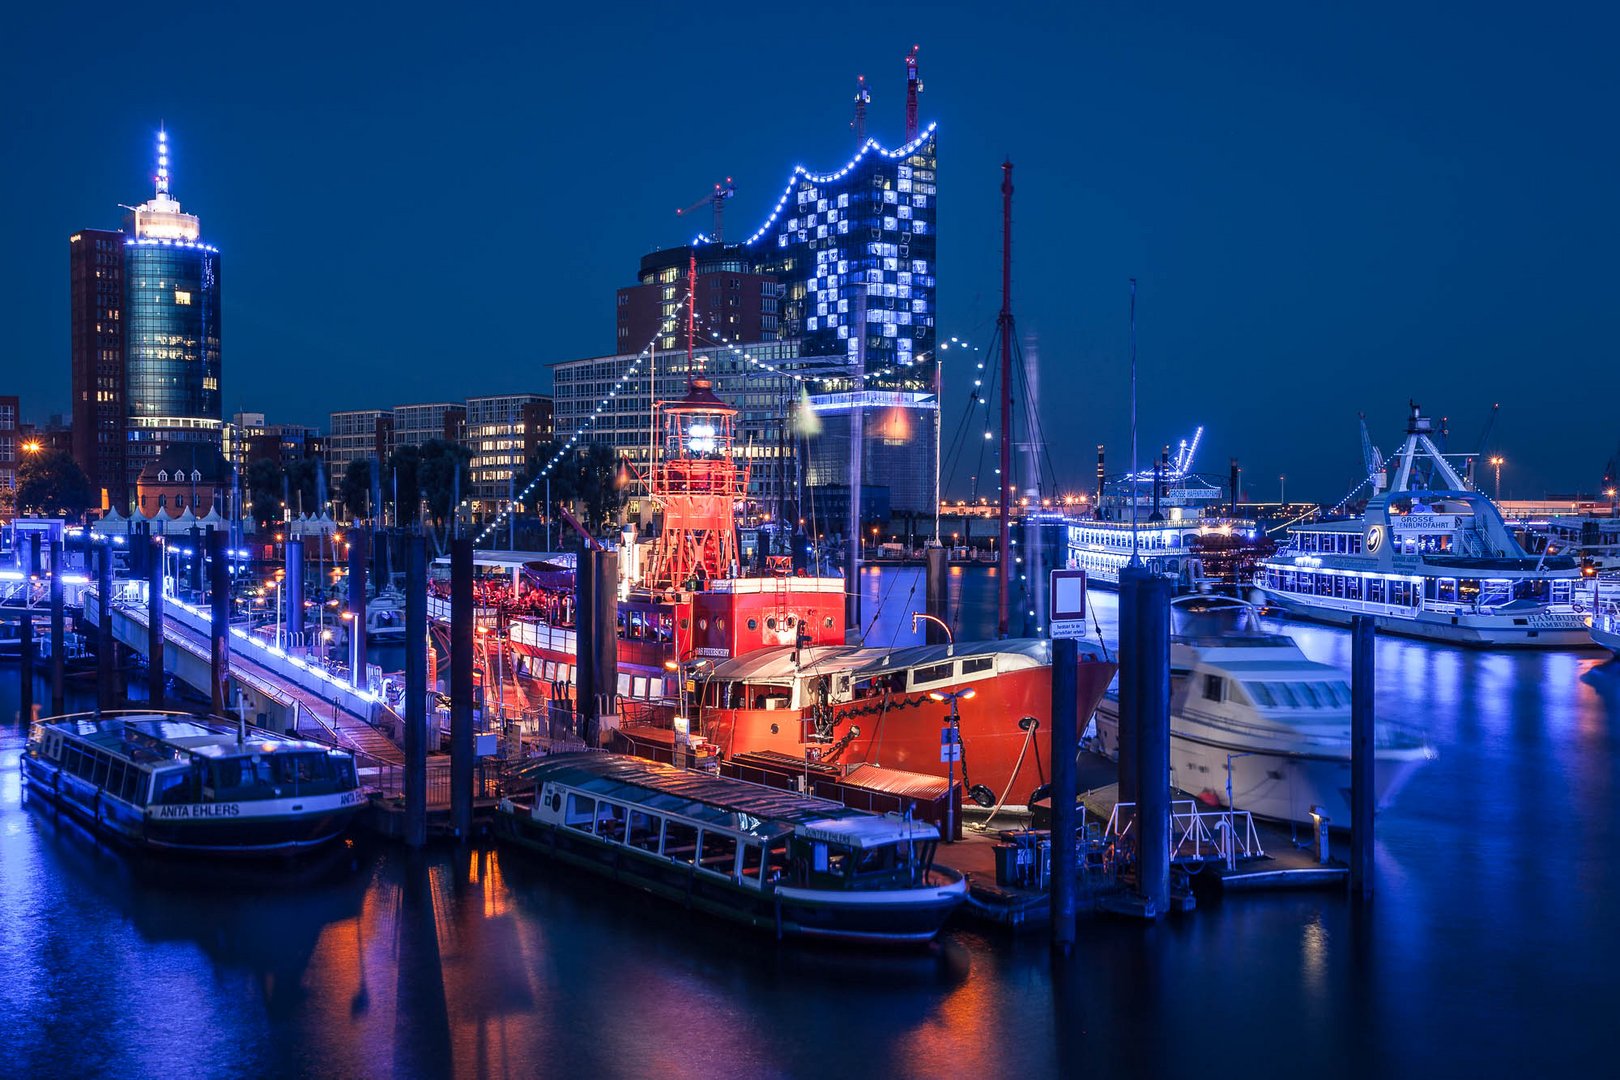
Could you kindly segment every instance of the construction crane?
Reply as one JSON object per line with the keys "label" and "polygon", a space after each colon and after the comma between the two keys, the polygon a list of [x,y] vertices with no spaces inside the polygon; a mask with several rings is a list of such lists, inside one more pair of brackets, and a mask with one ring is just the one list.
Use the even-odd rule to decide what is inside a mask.
{"label": "construction crane", "polygon": [[916,138],[919,130],[918,119],[918,95],[923,89],[918,70],[918,53],[920,46],[915,44],[909,54],[904,59],[907,75],[906,116],[905,142],[909,144]]}
{"label": "construction crane", "polygon": [[856,134],[858,148],[864,146],[867,139],[866,130],[866,111],[871,99],[869,90],[865,82],[864,75],[859,75],[857,82],[857,91],[854,97],[854,116],[851,125]]}
{"label": "construction crane", "polygon": [[1500,408],[1500,403],[1494,403],[1477,443],[1477,451],[1467,458],[1467,478],[1472,485],[1475,479],[1475,469],[1478,462],[1484,461],[1489,438],[1497,418]]}
{"label": "construction crane", "polygon": [[1358,416],[1359,420],[1362,449],[1367,478],[1372,481],[1374,495],[1381,491],[1385,483],[1384,471],[1385,463],[1382,453],[1373,443],[1366,422],[1365,412],[1359,412]]}
{"label": "construction crane", "polygon": [[725,200],[732,198],[736,192],[731,178],[727,177],[723,183],[716,183],[712,192],[685,208],[676,210],[677,216],[686,216],[707,205],[712,205],[713,221],[712,233],[709,238],[716,243],[723,241],[723,221]]}

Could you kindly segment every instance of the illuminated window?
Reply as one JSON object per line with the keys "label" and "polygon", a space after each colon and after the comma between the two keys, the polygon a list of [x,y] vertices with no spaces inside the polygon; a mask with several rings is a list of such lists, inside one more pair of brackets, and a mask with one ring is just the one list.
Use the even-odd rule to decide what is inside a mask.
{"label": "illuminated window", "polygon": [[175,303],[179,305],[190,305],[192,302],[192,296],[190,292],[176,288],[174,292]]}

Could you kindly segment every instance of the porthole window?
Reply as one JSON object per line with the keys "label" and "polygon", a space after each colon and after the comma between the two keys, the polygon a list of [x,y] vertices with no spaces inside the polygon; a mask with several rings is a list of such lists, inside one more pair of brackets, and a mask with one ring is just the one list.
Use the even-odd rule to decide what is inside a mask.
{"label": "porthole window", "polygon": [[682,617],[680,620],[680,628],[684,630],[690,629],[691,625],[690,619],[686,617]]}
{"label": "porthole window", "polygon": [[768,630],[776,630],[776,620],[773,616],[766,619],[766,626]]}
{"label": "porthole window", "polygon": [[823,624],[825,629],[832,629],[834,625],[834,621],[832,617],[828,616],[824,620]]}
{"label": "porthole window", "polygon": [[750,617],[747,623],[747,627],[750,631],[758,629],[758,621],[756,618]]}
{"label": "porthole window", "polygon": [[716,629],[723,631],[725,628],[725,621],[723,617],[717,617],[715,621]]}
{"label": "porthole window", "polygon": [[706,630],[708,627],[708,622],[707,618],[700,618],[698,621],[698,630]]}

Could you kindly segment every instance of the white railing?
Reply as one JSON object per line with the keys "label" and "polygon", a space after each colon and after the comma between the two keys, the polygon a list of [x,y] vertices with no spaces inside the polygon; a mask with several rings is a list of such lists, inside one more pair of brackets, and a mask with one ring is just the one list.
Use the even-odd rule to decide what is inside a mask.
{"label": "white railing", "polygon": [[[1235,867],[1237,860],[1263,857],[1264,853],[1249,812],[1218,809],[1203,809],[1192,799],[1171,802],[1171,863],[1198,863],[1219,859],[1229,868]],[[1104,835],[1118,841],[1128,840],[1136,824],[1136,803],[1117,803],[1111,813]]]}

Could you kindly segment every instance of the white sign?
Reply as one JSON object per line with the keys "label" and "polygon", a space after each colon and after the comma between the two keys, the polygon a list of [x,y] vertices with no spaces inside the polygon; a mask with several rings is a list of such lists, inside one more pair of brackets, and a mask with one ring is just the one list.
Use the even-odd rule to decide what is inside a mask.
{"label": "white sign", "polygon": [[1085,638],[1087,625],[1084,619],[1078,620],[1054,620],[1050,625],[1050,636],[1054,639],[1061,639],[1066,638],[1081,639]]}
{"label": "white sign", "polygon": [[941,763],[948,763],[962,760],[962,744],[951,724],[946,724],[941,731],[941,744],[940,759]]}
{"label": "white sign", "polygon": [[1052,638],[1083,638],[1085,633],[1087,576],[1084,570],[1059,569],[1051,571],[1049,585],[1049,610],[1050,632]]}

